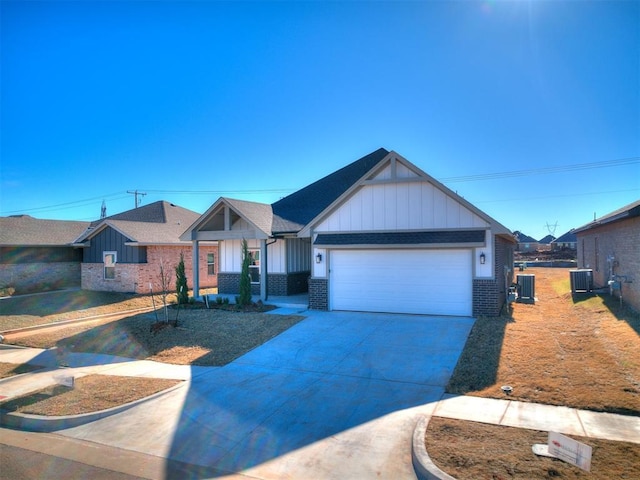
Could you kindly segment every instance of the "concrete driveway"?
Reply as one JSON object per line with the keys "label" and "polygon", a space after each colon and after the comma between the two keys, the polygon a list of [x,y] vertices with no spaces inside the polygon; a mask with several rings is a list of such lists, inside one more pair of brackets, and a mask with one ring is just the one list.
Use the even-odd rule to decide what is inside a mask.
{"label": "concrete driveway", "polygon": [[[430,414],[442,394],[474,322],[472,318],[307,311],[306,319],[272,340],[222,368],[194,368],[191,381],[182,388],[126,411],[89,424],[56,432],[63,435],[209,467],[195,478],[211,478],[212,466],[217,476],[238,473],[232,476],[255,478],[415,478],[411,462],[411,435],[419,414]],[[168,470],[166,478],[179,478]]]}

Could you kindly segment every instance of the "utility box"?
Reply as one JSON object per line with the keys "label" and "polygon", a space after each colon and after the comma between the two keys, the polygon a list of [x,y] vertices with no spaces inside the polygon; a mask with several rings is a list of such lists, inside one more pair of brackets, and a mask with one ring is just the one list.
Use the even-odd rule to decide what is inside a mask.
{"label": "utility box", "polygon": [[528,303],[535,303],[535,275],[531,274],[517,274],[517,285],[518,301]]}
{"label": "utility box", "polygon": [[593,273],[592,269],[579,269],[575,270],[570,270],[570,280],[571,290],[572,294],[579,293],[587,293],[593,291]]}

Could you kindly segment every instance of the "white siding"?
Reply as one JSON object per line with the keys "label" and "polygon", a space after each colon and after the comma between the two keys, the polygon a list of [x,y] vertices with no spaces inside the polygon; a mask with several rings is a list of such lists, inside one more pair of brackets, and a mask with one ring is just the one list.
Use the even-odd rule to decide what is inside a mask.
{"label": "white siding", "polygon": [[363,187],[316,227],[315,232],[342,232],[357,231],[431,229],[448,228],[483,228],[489,226],[484,220],[454,199],[427,182],[394,183],[367,185]]}
{"label": "white siding", "polygon": [[[220,268],[221,272],[229,273],[241,271],[242,249],[242,240],[226,240],[219,242]],[[285,273],[285,254],[284,241],[280,240],[275,243],[268,246],[267,258],[268,267],[268,271],[272,273]],[[248,248],[255,249],[260,249],[260,241],[255,239],[247,239]]]}

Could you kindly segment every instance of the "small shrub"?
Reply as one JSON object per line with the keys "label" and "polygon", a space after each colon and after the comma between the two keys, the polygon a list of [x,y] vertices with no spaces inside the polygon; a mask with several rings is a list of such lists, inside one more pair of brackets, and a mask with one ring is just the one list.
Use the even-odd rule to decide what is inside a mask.
{"label": "small shrub", "polygon": [[243,239],[242,244],[242,263],[240,283],[240,294],[235,303],[241,306],[249,305],[251,302],[251,280],[249,272],[249,268],[251,263],[251,258],[249,253],[248,246],[246,239]]}

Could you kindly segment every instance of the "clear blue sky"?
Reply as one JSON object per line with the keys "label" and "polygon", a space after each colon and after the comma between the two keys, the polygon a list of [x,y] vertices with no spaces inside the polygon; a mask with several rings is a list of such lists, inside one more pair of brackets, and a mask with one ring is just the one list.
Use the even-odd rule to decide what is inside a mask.
{"label": "clear blue sky", "polygon": [[1,216],[24,213],[40,218],[90,220],[98,218],[103,198],[109,215],[133,208],[135,200],[128,190],[144,191],[143,204],[163,199],[203,213],[220,195],[270,203],[380,147],[393,149],[511,229],[539,238],[548,233],[545,224],[558,224],[556,236],[640,198],[640,1],[284,2],[46,2],[1,1]]}

